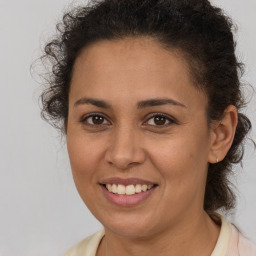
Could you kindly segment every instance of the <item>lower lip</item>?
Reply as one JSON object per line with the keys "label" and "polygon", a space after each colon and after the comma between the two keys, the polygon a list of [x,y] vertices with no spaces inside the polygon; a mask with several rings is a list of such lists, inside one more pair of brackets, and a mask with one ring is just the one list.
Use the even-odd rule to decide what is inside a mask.
{"label": "lower lip", "polygon": [[107,188],[105,186],[101,185],[103,192],[106,198],[111,202],[119,206],[134,206],[144,201],[154,192],[156,187],[154,187],[144,192],[139,193],[132,195],[120,195],[109,192]]}

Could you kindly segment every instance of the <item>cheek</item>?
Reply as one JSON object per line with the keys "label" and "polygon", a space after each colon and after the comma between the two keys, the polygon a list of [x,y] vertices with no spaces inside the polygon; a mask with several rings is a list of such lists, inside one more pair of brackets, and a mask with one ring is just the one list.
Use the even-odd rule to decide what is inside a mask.
{"label": "cheek", "polygon": [[207,161],[208,157],[208,150],[209,150],[207,141],[208,139],[207,131],[202,131],[198,133],[196,129],[193,131],[189,131],[182,133],[179,135],[175,135],[167,140],[163,141],[159,140],[155,142],[155,146],[152,146],[149,154],[152,162],[158,170],[163,177],[166,183],[172,183],[173,186],[177,186],[177,189],[182,188],[185,190],[191,189],[192,184],[199,185],[204,185],[208,165]]}
{"label": "cheek", "polygon": [[90,183],[95,181],[95,169],[97,169],[97,165],[99,161],[101,155],[100,151],[102,147],[101,147],[99,142],[86,139],[86,137],[82,135],[78,135],[70,133],[71,134],[67,134],[67,145],[70,162],[74,178],[76,185],[78,185],[86,182],[86,183],[90,184]]}
{"label": "cheek", "polygon": [[186,143],[186,140],[177,139],[166,145],[161,147],[161,151],[157,150],[153,151],[154,157],[153,162],[162,178],[162,184],[163,186],[161,200],[158,211],[160,215],[162,211],[166,212],[172,209],[168,218],[174,218],[181,215],[191,208],[202,208],[203,202],[207,170],[207,160],[200,157],[201,154],[204,154],[205,148],[203,149],[196,144]]}
{"label": "cheek", "polygon": [[73,177],[77,190],[80,195],[82,199],[89,209],[93,210],[95,206],[94,204],[95,200],[95,188],[99,189],[98,188],[97,183],[98,179],[97,177],[98,173],[94,170],[98,170],[99,158],[100,158],[99,153],[100,146],[96,143],[88,140],[85,136],[75,134],[67,134],[67,145],[70,162]]}

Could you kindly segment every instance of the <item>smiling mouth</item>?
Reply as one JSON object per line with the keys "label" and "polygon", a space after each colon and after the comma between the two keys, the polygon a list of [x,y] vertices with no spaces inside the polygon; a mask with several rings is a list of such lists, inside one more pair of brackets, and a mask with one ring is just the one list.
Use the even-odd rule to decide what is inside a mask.
{"label": "smiling mouth", "polygon": [[140,204],[152,197],[152,196],[160,185],[152,181],[143,179],[136,177],[128,177],[124,178],[118,177],[111,177],[105,178],[100,180],[98,184],[101,186],[103,194],[108,201],[120,207],[132,207]]}
{"label": "smiling mouth", "polygon": [[131,184],[126,186],[121,184],[100,184],[104,186],[105,186],[106,189],[113,194],[120,195],[127,195],[129,196],[142,193],[152,189],[153,188],[159,185],[155,184],[149,184],[151,185],[143,184]]}

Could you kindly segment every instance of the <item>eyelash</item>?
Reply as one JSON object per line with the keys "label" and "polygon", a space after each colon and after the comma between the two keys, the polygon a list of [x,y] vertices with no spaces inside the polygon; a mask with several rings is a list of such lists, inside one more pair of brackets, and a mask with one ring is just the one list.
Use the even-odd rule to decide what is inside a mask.
{"label": "eyelash", "polygon": [[151,126],[155,126],[159,128],[165,127],[169,126],[173,124],[177,124],[177,121],[172,118],[169,116],[162,113],[156,113],[152,115],[147,119],[147,122],[152,119],[156,117],[162,117],[166,119],[165,122],[167,121],[169,122],[168,124],[160,125],[153,125]]}
{"label": "eyelash", "polygon": [[[155,126],[157,128],[164,128],[173,124],[178,124],[178,122],[173,118],[172,118],[169,116],[162,113],[154,113],[154,114],[150,116],[147,120],[147,122],[151,119],[157,117],[163,117],[167,119],[165,120],[169,122],[169,124],[159,125],[149,125],[151,126]],[[105,125],[106,124],[90,124],[87,122],[89,118],[98,117],[102,117],[105,121],[106,119],[103,114],[97,113],[90,113],[90,114],[83,116],[80,121],[83,125],[94,127],[97,126],[99,128]]]}

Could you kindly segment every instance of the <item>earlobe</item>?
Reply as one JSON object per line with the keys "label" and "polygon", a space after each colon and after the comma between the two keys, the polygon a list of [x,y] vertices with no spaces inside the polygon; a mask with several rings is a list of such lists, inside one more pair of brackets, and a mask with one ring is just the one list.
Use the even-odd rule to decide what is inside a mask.
{"label": "earlobe", "polygon": [[234,105],[229,105],[225,110],[222,118],[220,121],[216,121],[214,125],[212,126],[211,131],[212,135],[211,138],[211,146],[209,154],[208,161],[210,163],[215,163],[223,160],[225,157],[232,144],[234,138],[237,125],[238,121],[237,109]]}

